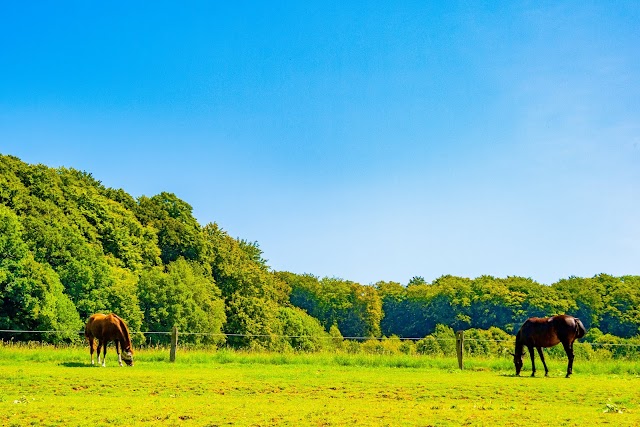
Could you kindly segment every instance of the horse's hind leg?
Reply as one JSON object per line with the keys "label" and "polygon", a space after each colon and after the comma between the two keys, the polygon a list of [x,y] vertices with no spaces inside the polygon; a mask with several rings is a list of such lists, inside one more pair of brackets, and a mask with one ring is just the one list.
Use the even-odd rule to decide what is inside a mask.
{"label": "horse's hind leg", "polygon": [[94,339],[92,338],[88,338],[89,343],[91,360],[91,364],[94,365],[94,353],[95,349],[94,344]]}
{"label": "horse's hind leg", "polygon": [[545,376],[548,376],[548,371],[549,373],[546,363],[542,347],[537,347],[537,350],[544,367],[545,371]]}
{"label": "horse's hind leg", "polygon": [[106,365],[106,352],[107,342],[102,340],[98,340],[98,347],[97,351],[98,357],[98,364],[100,364],[100,353],[102,349],[102,366],[105,367]]}
{"label": "horse's hind leg", "polygon": [[567,342],[563,342],[563,346],[568,358],[568,364],[566,378],[569,378],[572,373],[572,370],[574,358],[573,343]]}
{"label": "horse's hind leg", "polygon": [[97,352],[96,350],[97,356],[97,364],[101,364],[101,356],[102,344],[101,340],[98,339],[97,342]]}

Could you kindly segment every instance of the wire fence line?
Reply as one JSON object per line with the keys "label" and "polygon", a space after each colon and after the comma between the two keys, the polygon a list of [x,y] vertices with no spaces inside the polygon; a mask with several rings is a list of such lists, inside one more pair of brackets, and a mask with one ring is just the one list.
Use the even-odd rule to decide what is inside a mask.
{"label": "wire fence line", "polygon": [[[179,331],[179,335],[198,336],[229,337],[264,338],[309,339],[320,339],[335,340],[339,339],[364,341],[373,340],[383,341],[393,338],[387,337],[367,337],[353,336],[339,337],[325,336],[303,335],[257,334],[227,333],[185,332]],[[17,334],[34,334],[38,333],[59,334],[74,334],[83,335],[85,331],[37,330],[22,330],[0,329],[0,333]],[[608,347],[640,347],[640,344],[624,343],[607,343],[585,342],[577,342],[573,345],[584,345]],[[513,343],[515,338],[506,340],[464,337],[465,342],[471,341],[476,342]],[[171,335],[172,331],[137,331],[134,333],[140,333],[144,335]],[[426,338],[410,337],[392,337],[401,341],[420,341]],[[437,341],[458,341],[455,337],[450,338],[434,337],[432,338]]]}
{"label": "wire fence line", "polygon": [[[291,338],[336,339],[366,340],[375,339],[379,340],[383,338],[350,336],[341,337],[306,335],[293,335],[271,334],[253,334],[231,333],[218,333],[196,332],[187,332],[179,331],[180,336],[186,335],[193,336],[213,336],[236,337],[269,338],[269,337],[278,338]],[[72,331],[50,330],[20,330],[0,329],[0,333],[48,333],[71,334],[84,334],[84,331]],[[133,333],[141,333],[145,335],[171,335],[171,331],[136,331]],[[413,340],[417,341],[424,338],[404,337],[397,339],[404,340]],[[455,341],[455,337],[450,339],[439,339],[442,340],[448,340]]]}

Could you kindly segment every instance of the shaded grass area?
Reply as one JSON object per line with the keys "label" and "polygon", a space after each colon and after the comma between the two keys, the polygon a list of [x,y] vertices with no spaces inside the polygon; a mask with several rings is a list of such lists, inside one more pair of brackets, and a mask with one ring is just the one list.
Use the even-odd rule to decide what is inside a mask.
{"label": "shaded grass area", "polygon": [[444,358],[351,355],[341,354],[303,355],[194,350],[180,352],[177,363],[169,363],[166,349],[139,350],[134,368],[118,368],[114,351],[109,349],[106,368],[89,366],[88,350],[81,348],[34,348],[0,347],[0,425],[15,426],[31,425],[72,426],[117,424],[151,426],[167,425],[194,426],[236,425],[240,426],[321,425],[389,426],[508,425],[640,425],[639,375],[627,372],[604,372],[612,366],[577,370],[571,379],[562,378],[566,365],[563,360],[550,360],[551,378],[514,377],[509,359],[469,359],[463,372],[457,369],[456,359]]}

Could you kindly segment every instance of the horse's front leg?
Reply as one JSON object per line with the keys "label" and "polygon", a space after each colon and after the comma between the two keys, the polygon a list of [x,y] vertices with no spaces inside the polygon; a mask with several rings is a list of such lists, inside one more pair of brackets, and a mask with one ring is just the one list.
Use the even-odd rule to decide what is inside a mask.
{"label": "horse's front leg", "polygon": [[549,373],[546,363],[542,347],[537,347],[537,350],[544,367],[545,371],[545,376],[548,376],[548,371]]}
{"label": "horse's front leg", "polygon": [[535,366],[535,362],[534,358],[535,358],[533,346],[529,346],[527,347],[529,352],[532,366],[532,372],[531,376],[534,377],[535,375],[536,370]]}
{"label": "horse's front leg", "polygon": [[573,343],[566,342],[563,342],[563,346],[568,358],[568,364],[566,378],[569,378],[572,373],[572,369],[574,358]]}
{"label": "horse's front leg", "polygon": [[120,349],[120,343],[117,339],[115,342],[115,346],[118,357],[119,366],[123,367],[122,361]]}

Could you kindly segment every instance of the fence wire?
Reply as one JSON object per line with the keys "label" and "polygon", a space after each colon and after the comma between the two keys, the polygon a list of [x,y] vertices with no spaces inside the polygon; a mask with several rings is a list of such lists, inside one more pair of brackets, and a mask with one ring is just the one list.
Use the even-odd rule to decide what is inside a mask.
{"label": "fence wire", "polygon": [[[334,340],[338,339],[362,341],[375,340],[382,341],[390,339],[389,337],[368,337],[354,336],[338,337],[324,336],[302,335],[258,334],[226,333],[186,332],[178,331],[178,335],[223,337],[267,338],[303,339],[319,339]],[[74,334],[83,335],[84,331],[39,330],[22,330],[0,329],[0,333],[17,334],[34,334],[38,333],[57,334],[64,334],[69,335]],[[607,347],[640,347],[640,344],[622,343],[608,343],[582,342],[577,341],[573,345],[585,345]],[[464,342],[472,341],[476,342],[513,343],[515,338],[506,340],[475,338],[470,338],[464,337]],[[137,331],[133,333],[140,333],[144,335],[171,335],[171,331]],[[393,339],[397,339],[401,341],[420,341],[426,337],[394,337]],[[432,337],[437,341],[442,342],[456,341],[456,337],[448,338],[440,338]]]}

